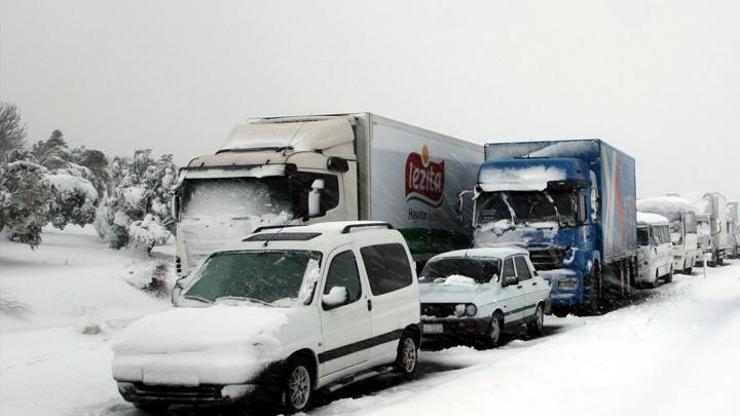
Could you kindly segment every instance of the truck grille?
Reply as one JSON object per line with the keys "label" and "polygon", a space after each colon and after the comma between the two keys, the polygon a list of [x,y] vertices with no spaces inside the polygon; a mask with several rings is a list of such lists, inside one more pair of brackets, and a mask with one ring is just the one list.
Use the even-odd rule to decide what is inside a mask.
{"label": "truck grille", "polygon": [[455,315],[456,303],[421,303],[421,315],[426,316],[430,316],[442,318],[450,317]]}
{"label": "truck grille", "polygon": [[530,246],[528,248],[530,259],[537,270],[550,270],[563,267],[562,266],[565,254],[565,249],[556,247],[534,247]]}

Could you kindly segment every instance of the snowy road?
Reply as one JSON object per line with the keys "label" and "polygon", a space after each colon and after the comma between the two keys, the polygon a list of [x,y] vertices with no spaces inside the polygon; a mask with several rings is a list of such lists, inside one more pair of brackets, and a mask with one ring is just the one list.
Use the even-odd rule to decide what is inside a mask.
{"label": "snowy road", "polygon": [[[512,339],[496,350],[480,351],[462,347],[422,352],[419,378],[405,384],[393,378],[367,381],[321,399],[310,415],[448,415],[452,412],[471,414],[498,414],[613,415],[696,414],[735,415],[740,413],[737,377],[740,373],[740,261],[721,268],[710,269],[708,276],[676,276],[673,283],[662,286],[646,301],[595,318],[547,318],[545,337],[530,340]],[[40,266],[32,255],[48,253],[56,255],[66,243],[59,234],[59,248],[46,247],[20,261],[7,259],[9,242],[0,243],[0,292],[38,312],[21,319],[3,313],[0,328],[0,415],[39,415],[136,416],[142,414],[119,398],[109,374],[111,337],[131,316],[167,306],[164,302],[150,297],[125,284],[113,273],[101,275],[103,268],[120,268],[133,261],[120,253],[101,250],[104,255],[94,255],[91,250],[100,249],[93,240],[78,247],[86,255],[64,254],[82,264],[69,268]],[[101,303],[87,305],[87,311],[111,306],[105,317],[108,327],[99,335],[82,335],[79,322],[86,314],[71,309],[54,317],[44,313],[37,304],[57,298],[81,302],[73,287],[58,281],[69,278],[90,285],[92,293],[106,299]],[[172,410],[173,415],[212,415],[218,412],[180,408]],[[132,305],[127,311],[117,307],[128,302]],[[34,285],[28,288],[21,278],[28,278]],[[102,282],[92,283],[93,276]]]}

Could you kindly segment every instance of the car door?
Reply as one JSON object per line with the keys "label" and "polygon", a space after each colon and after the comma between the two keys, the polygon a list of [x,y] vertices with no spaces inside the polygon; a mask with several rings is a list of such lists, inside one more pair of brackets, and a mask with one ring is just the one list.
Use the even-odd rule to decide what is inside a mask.
{"label": "car door", "polygon": [[522,255],[514,256],[514,262],[520,287],[521,286],[524,293],[524,297],[521,308],[523,318],[529,317],[535,313],[536,306],[539,299],[539,282],[533,278],[532,272],[526,260],[526,257]]}
{"label": "car door", "polygon": [[504,286],[507,277],[517,277],[513,257],[510,257],[504,260],[502,272],[502,299],[504,304],[503,307],[505,318],[505,323],[507,323],[519,320],[523,317],[522,308],[524,304],[525,293],[521,283],[516,283]]}
{"label": "car door", "polygon": [[[366,289],[362,283],[355,254],[352,249],[346,248],[335,253],[329,261],[321,293],[320,311],[324,349],[318,357],[321,368],[320,373],[324,376],[353,367],[359,366],[365,363],[368,357],[368,350],[362,347],[367,339],[371,337],[372,331],[371,315],[363,296]],[[345,287],[347,296],[343,303],[332,305],[326,305],[337,301],[330,294],[335,287]]]}

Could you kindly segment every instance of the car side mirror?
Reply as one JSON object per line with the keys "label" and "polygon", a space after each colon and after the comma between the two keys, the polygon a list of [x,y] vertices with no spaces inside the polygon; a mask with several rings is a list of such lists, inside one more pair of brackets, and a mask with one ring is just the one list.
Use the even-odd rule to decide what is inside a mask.
{"label": "car side mirror", "polygon": [[346,304],[348,297],[348,292],[345,286],[335,286],[330,289],[329,293],[323,296],[322,301],[323,306],[326,310],[335,308]]}
{"label": "car side mirror", "polygon": [[321,199],[321,192],[324,188],[324,179],[316,179],[311,183],[311,188],[308,195],[308,217],[313,218],[321,215],[320,203]]}
{"label": "car side mirror", "polygon": [[502,283],[503,287],[506,287],[512,285],[516,285],[518,282],[518,278],[515,276],[507,276],[503,278],[503,282]]}

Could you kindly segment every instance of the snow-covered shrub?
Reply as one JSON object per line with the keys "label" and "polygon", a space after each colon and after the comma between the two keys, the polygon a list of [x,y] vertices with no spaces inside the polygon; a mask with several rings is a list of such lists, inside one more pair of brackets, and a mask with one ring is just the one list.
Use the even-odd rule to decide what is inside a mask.
{"label": "snow-covered shrub", "polygon": [[90,181],[81,177],[58,173],[45,176],[45,180],[49,185],[52,192],[49,210],[49,215],[52,223],[56,228],[63,229],[66,225],[70,223],[82,226],[93,223],[96,213],[96,203],[98,199],[98,194],[95,188]]}
{"label": "snow-covered shrub", "polygon": [[48,221],[50,191],[49,186],[44,179],[45,169],[37,164],[23,160],[19,160],[6,164],[3,169],[2,182],[0,186],[3,193],[2,208],[3,222],[7,230],[8,238],[12,241],[30,244],[33,249],[41,242],[41,229]]}
{"label": "snow-covered shrub", "polygon": [[149,253],[155,245],[165,244],[173,230],[166,228],[170,222],[168,208],[172,189],[176,181],[176,168],[170,155],[165,155],[156,160],[151,155],[151,150],[137,150],[132,158],[115,158],[110,165],[111,187],[96,215],[95,225],[99,235],[113,248],[120,248],[127,245],[142,248]]}
{"label": "snow-covered shrub", "polygon": [[143,248],[148,254],[157,245],[165,244],[169,238],[171,234],[165,227],[161,225],[157,217],[151,214],[146,214],[145,219],[132,222],[128,227],[129,241],[129,245],[136,247]]}

